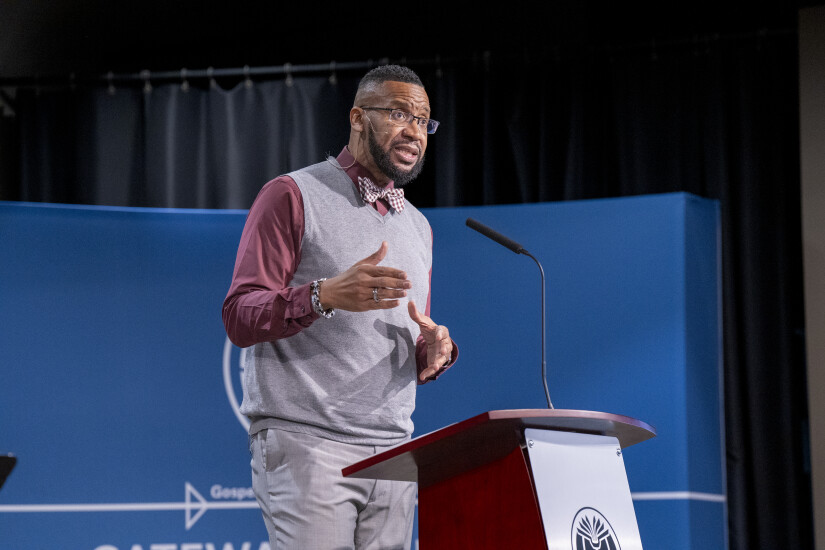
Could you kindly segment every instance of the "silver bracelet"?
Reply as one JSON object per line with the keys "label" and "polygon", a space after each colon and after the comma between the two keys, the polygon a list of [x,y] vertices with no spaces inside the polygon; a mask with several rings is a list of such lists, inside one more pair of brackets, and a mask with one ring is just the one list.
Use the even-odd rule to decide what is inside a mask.
{"label": "silver bracelet", "polygon": [[320,302],[319,296],[321,284],[327,278],[322,278],[311,282],[311,302],[313,310],[319,315],[327,319],[334,316],[335,312],[334,308],[324,309]]}

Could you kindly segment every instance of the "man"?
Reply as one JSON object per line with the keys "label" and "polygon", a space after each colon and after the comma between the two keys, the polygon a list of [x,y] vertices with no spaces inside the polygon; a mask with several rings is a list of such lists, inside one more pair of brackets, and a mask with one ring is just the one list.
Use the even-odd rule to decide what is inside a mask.
{"label": "man", "polygon": [[[349,117],[351,130],[348,145],[334,158],[277,178],[264,186],[250,210],[238,250],[233,280],[223,308],[223,320],[230,339],[239,347],[250,347],[244,367],[244,396],[241,411],[250,418],[253,486],[263,514],[273,549],[410,548],[415,494],[414,483],[342,478],[341,468],[410,438],[416,386],[438,377],[458,356],[447,329],[429,319],[432,232],[424,216],[404,198],[400,187],[415,178],[422,168],[428,137],[439,124],[430,118],[429,99],[417,74],[401,66],[383,66],[368,72],[360,82]],[[422,314],[415,304],[427,304]]]}

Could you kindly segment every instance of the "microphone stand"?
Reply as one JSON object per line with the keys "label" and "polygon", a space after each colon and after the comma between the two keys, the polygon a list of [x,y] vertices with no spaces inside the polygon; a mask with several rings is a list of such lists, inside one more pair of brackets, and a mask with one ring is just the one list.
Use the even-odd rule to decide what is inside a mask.
{"label": "microphone stand", "polygon": [[547,382],[546,369],[546,334],[545,323],[546,311],[545,288],[545,274],[542,266],[538,260],[526,250],[522,248],[521,254],[527,255],[534,260],[539,268],[541,277],[541,365],[542,379],[545,395],[549,409],[554,409],[550,396]]}
{"label": "microphone stand", "polygon": [[545,276],[543,268],[538,259],[527,251],[518,243],[499,233],[485,225],[471,218],[467,218],[466,225],[476,231],[493,240],[517,254],[523,254],[528,256],[534,260],[539,268],[541,276],[541,340],[542,348],[541,350],[542,362],[541,368],[543,385],[546,399],[549,409],[554,409],[550,396],[547,382],[546,369],[546,334],[545,325],[546,311],[545,288]]}

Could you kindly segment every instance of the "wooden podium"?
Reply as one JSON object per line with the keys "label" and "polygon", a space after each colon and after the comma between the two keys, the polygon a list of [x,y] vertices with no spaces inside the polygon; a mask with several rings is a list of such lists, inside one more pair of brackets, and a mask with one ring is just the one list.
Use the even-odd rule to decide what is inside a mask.
{"label": "wooden podium", "polygon": [[[551,524],[548,514],[559,515],[552,506],[547,505],[548,500],[570,500],[573,507],[590,510],[577,504],[582,494],[595,491],[599,497],[604,493],[621,501],[620,506],[629,506],[637,541],[638,532],[620,450],[655,436],[655,430],[644,422],[623,416],[599,412],[572,410],[525,409],[490,411],[424,435],[344,468],[342,475],[361,478],[417,481],[419,494],[419,541],[424,550],[467,548],[494,548],[547,549],[550,535],[567,540],[581,535],[567,527],[574,519],[559,518],[565,528],[551,528],[555,533],[544,533]],[[538,457],[544,456],[530,451],[541,446],[544,432],[555,438],[565,447],[576,447],[581,439],[601,445],[601,457],[605,455],[605,443],[612,446],[607,454],[619,456],[622,479],[615,468],[607,483],[594,488],[586,487],[579,491],[578,475],[588,476],[588,469],[604,471],[589,460],[595,451],[587,447],[575,454],[566,453],[561,468]],[[584,519],[587,526],[606,524],[605,517],[596,512],[600,520]],[[561,475],[565,478],[557,482],[545,481],[544,469],[550,476]],[[642,546],[622,542],[621,548]],[[604,525],[602,537],[611,536]],[[564,474],[565,468],[571,469],[572,474]]]}

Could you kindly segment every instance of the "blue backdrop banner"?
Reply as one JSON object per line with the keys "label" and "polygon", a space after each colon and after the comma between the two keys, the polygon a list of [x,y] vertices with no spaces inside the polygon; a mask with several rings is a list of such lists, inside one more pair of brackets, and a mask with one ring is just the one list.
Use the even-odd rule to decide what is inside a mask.
{"label": "blue backdrop banner", "polygon": [[[19,463],[0,493],[0,550],[53,548],[87,550],[255,550],[267,549],[266,533],[251,490],[245,420],[237,411],[240,394],[239,350],[226,340],[220,314],[246,212],[87,207],[0,203],[0,452],[14,452]],[[636,417],[655,426],[660,435],[623,453],[645,548],[725,549],[725,505],[721,426],[718,204],[682,193],[629,198],[528,205],[423,210],[435,230],[432,318],[448,326],[461,351],[458,364],[439,380],[420,388],[415,416],[416,436],[488,410],[545,407],[540,371],[540,282],[536,265],[466,228],[463,221],[471,216],[518,241],[543,262],[547,277],[549,388],[556,408],[596,410]]]}

